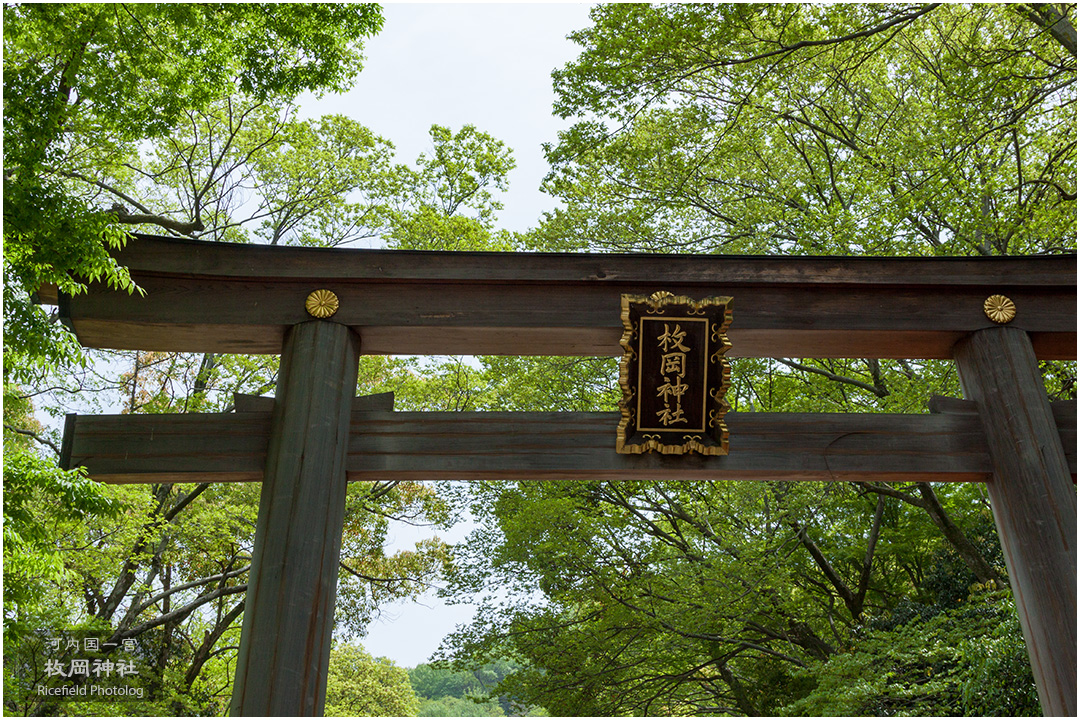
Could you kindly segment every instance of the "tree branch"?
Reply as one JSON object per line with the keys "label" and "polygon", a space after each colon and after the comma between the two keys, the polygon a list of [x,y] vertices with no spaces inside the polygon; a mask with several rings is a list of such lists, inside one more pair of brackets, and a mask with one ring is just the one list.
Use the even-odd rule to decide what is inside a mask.
{"label": "tree branch", "polygon": [[808,365],[780,358],[773,358],[777,361],[792,368],[820,375],[832,380],[858,387],[872,393],[877,397],[884,398],[890,394],[887,388],[875,386],[849,377],[839,375],[823,368]]}
{"label": "tree branch", "polygon": [[1051,36],[1069,52],[1073,58],[1077,58],[1077,43],[1076,30],[1065,14],[1059,10],[1051,3],[1016,4],[1017,9],[1022,16],[1042,28],[1049,30]]}
{"label": "tree branch", "polygon": [[808,534],[805,527],[793,522],[790,525],[803,545],[811,555],[815,562],[846,605],[853,619],[857,620],[861,614],[861,604],[856,602],[856,596],[847,585]]}
{"label": "tree branch", "polygon": [[747,717],[754,717],[762,714],[751,700],[746,688],[731,669],[724,662],[718,662],[715,666],[719,672],[723,681],[730,689],[737,705],[738,709]]}
{"label": "tree branch", "polygon": [[929,483],[916,483],[919,496],[911,495],[882,484],[864,483],[863,488],[870,492],[896,498],[926,511],[930,518],[961,557],[964,562],[981,583],[993,582],[997,588],[1005,588],[1005,580],[986,560],[981,553],[967,537],[961,528],[955,524],[942,505]]}
{"label": "tree branch", "polygon": [[5,422],[3,426],[6,430],[29,437],[39,443],[52,449],[57,456],[61,456],[61,450],[54,443],[47,439],[40,436],[32,431],[18,428],[12,426]]}
{"label": "tree branch", "polygon": [[869,537],[867,543],[867,548],[858,583],[858,588],[854,600],[861,615],[871,577],[873,557],[880,534],[885,504],[885,497],[879,494]]}
{"label": "tree branch", "polygon": [[205,633],[203,641],[195,652],[192,664],[185,675],[185,684],[190,689],[206,661],[212,656],[211,649],[229,627],[243,611],[246,600],[242,600],[217,623],[213,630]]}
{"label": "tree branch", "polygon": [[987,561],[962,530],[951,519],[937,497],[929,483],[918,483],[917,487],[924,502],[924,507],[935,525],[937,525],[951,545],[956,549],[965,563],[981,583],[993,582],[998,589],[1005,588],[1005,581],[1001,576]]}
{"label": "tree branch", "polygon": [[115,202],[109,209],[116,217],[118,222],[129,225],[146,224],[153,224],[187,236],[205,229],[204,225],[198,216],[195,221],[184,223],[162,215],[155,214],[137,200],[129,195],[103,181],[88,177],[78,172],[60,169],[56,169],[57,174],[82,181],[106,191],[127,203],[138,210],[138,214],[131,214],[126,207]]}
{"label": "tree branch", "polygon": [[174,517],[197,497],[204,492],[210,487],[210,483],[199,484],[197,488],[179,501],[165,514],[164,519],[167,522],[171,521]]}
{"label": "tree branch", "polygon": [[149,214],[150,210],[144,206],[138,201],[125,193],[101,180],[94,179],[86,176],[78,172],[59,168],[53,168],[52,171],[62,176],[79,180],[103,190],[119,198],[143,212]]}
{"label": "tree branch", "polygon": [[251,566],[249,565],[242,568],[226,572],[180,585],[174,586],[150,598],[136,607],[133,616],[150,607],[159,601],[168,597],[177,592],[202,585],[208,585],[212,583],[222,581],[240,575],[249,570]]}
{"label": "tree branch", "polygon": [[724,59],[702,65],[700,69],[748,64],[780,55],[789,54],[801,49],[809,47],[824,47],[873,36],[901,24],[909,23],[937,8],[942,3],[931,3],[920,8],[912,13],[896,16],[880,25],[839,37],[820,40],[803,40],[788,46],[782,46],[775,50],[740,59]]}
{"label": "tree branch", "polygon": [[198,218],[191,222],[180,222],[167,217],[151,214],[130,214],[124,206],[114,203],[110,209],[120,223],[132,225],[145,224],[153,224],[171,230],[180,234],[190,236],[205,229],[203,222]]}
{"label": "tree branch", "polygon": [[126,638],[132,638],[146,631],[172,621],[181,620],[199,607],[217,598],[246,591],[248,586],[246,583],[241,585],[223,587],[206,594],[200,596],[191,602],[177,609],[134,627],[123,631],[117,630],[110,639],[109,643]]}
{"label": "tree branch", "polygon": [[1077,192],[1069,192],[1065,189],[1061,187],[1058,183],[1040,178],[1035,178],[1037,179],[1024,180],[1022,184],[1025,185],[1037,184],[1048,185],[1054,188],[1058,193],[1062,201],[1075,201],[1077,198]]}

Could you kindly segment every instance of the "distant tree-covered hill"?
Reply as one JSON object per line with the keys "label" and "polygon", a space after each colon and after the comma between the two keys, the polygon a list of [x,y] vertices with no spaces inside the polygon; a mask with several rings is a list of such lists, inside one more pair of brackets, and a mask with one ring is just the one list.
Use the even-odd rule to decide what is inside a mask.
{"label": "distant tree-covered hill", "polygon": [[499,682],[507,675],[520,667],[516,662],[499,660],[487,664],[475,670],[455,670],[440,664],[422,664],[408,671],[413,690],[420,702],[419,717],[532,717],[547,715],[540,707],[521,707],[506,696],[492,696]]}

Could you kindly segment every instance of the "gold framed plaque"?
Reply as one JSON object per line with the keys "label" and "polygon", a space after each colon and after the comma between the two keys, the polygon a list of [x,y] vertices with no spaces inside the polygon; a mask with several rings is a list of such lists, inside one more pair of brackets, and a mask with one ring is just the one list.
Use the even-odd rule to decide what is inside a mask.
{"label": "gold framed plaque", "polygon": [[621,414],[616,443],[617,452],[627,454],[641,453],[727,455],[728,437],[724,416],[730,408],[724,397],[730,383],[730,366],[725,354],[731,346],[726,333],[732,318],[732,297],[712,297],[698,300],[659,291],[649,296],[627,295],[621,296],[623,333],[620,343],[624,352],[620,366]]}

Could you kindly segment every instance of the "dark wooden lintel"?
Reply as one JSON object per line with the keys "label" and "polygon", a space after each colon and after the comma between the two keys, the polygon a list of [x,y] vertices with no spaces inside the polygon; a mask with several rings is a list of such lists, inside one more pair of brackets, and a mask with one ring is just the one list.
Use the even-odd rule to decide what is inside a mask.
{"label": "dark wooden lintel", "polygon": [[[640,455],[620,455],[614,451],[618,413],[465,413],[353,412],[346,469],[350,480],[511,479],[515,480],[672,478],[711,479],[898,481],[985,481],[992,469],[979,417],[973,413],[950,413],[933,415],[729,413],[730,455],[719,457]],[[78,416],[70,424],[71,465],[85,465],[93,478],[112,483],[254,481],[262,478],[270,412],[229,414]],[[1055,412],[1063,442],[1076,438],[1076,404],[1072,401]],[[1075,476],[1076,452],[1069,457]]]}
{"label": "dark wooden lintel", "polygon": [[1019,308],[1011,326],[1026,330],[1040,359],[1076,358],[1076,259],[1074,255],[1008,258],[794,257],[417,252],[273,247],[187,241],[137,235],[118,256],[146,296],[91,285],[88,293],[65,299],[43,288],[42,299],[61,303],[61,312],[85,346],[168,351],[201,351],[276,354],[288,327],[308,320],[303,301],[313,289],[332,289],[341,301],[333,321],[350,326],[362,336],[364,354],[568,355],[601,356],[621,354],[620,298],[623,293],[647,295],[660,289],[695,298],[730,294],[734,299],[730,357],[822,357],[951,358],[951,347],[969,333],[995,326],[983,313],[983,301],[991,294],[1007,294]]}
{"label": "dark wooden lintel", "polygon": [[[1049,403],[1050,407],[1067,460],[1072,470],[1074,482],[1076,477],[1078,439],[1076,422],[1077,406],[1077,400],[1062,400]],[[932,396],[927,406],[931,413],[962,413],[977,415],[979,410],[977,403],[971,400],[942,396]]]}

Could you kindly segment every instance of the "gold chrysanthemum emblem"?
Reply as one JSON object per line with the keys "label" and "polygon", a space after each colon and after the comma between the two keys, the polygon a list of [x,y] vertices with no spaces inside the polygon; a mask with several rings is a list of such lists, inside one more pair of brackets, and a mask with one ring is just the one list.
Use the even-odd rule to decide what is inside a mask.
{"label": "gold chrysanthemum emblem", "polygon": [[311,316],[322,319],[328,318],[337,312],[339,305],[338,297],[331,290],[321,289],[312,292],[307,297],[305,305],[307,311]]}
{"label": "gold chrysanthemum emblem", "polygon": [[984,311],[987,317],[996,323],[1003,324],[1007,323],[1014,319],[1016,315],[1016,307],[1012,300],[1005,296],[1001,295],[992,295],[985,300],[984,305]]}

